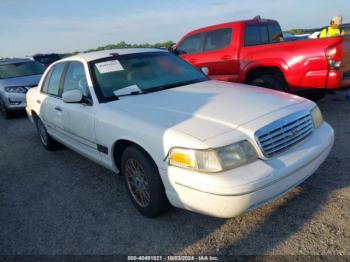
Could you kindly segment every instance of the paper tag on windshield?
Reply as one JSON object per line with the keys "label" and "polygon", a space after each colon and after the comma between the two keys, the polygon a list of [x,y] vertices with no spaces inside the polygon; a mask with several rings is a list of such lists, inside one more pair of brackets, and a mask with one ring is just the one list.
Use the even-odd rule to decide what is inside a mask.
{"label": "paper tag on windshield", "polygon": [[132,85],[121,89],[116,90],[112,93],[116,96],[127,95],[133,92],[141,92],[141,89],[136,85]]}
{"label": "paper tag on windshield", "polygon": [[95,64],[99,72],[99,73],[103,74],[108,73],[120,71],[124,70],[124,69],[118,60],[113,60],[109,61],[98,63]]}

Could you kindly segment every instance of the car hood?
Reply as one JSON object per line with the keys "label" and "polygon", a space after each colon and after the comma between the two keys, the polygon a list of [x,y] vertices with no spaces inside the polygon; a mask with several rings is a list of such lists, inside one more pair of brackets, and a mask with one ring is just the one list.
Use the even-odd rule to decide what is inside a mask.
{"label": "car hood", "polygon": [[149,122],[179,131],[203,141],[210,138],[232,130],[240,126],[277,110],[303,102],[306,100],[297,96],[262,88],[239,84],[230,83],[218,81],[206,81],[198,83],[166,90],[148,94],[122,97],[119,100],[105,104],[112,110],[120,110],[142,121]]}
{"label": "car hood", "polygon": [[18,77],[14,78],[4,79],[0,79],[0,86],[6,87],[9,86],[34,86],[38,85],[42,75],[32,75],[30,76]]}

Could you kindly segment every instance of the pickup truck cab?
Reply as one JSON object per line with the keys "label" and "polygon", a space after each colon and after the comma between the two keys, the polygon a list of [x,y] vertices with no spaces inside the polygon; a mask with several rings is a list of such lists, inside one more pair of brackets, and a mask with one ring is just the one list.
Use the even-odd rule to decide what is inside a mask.
{"label": "pickup truck cab", "polygon": [[170,203],[174,206],[218,217],[232,217],[267,203],[285,194],[313,174],[330,153],[334,139],[333,129],[322,119],[322,115],[315,103],[297,96],[262,88],[211,80],[198,70],[177,56],[164,50],[150,49],[119,49],[107,51],[81,54],[58,61],[47,69],[40,82],[39,86],[28,91],[26,110],[31,121],[35,124],[43,146],[52,150],[55,140],[109,169],[122,174],[130,197],[136,208],[145,216],[155,216],[166,210]]}
{"label": "pickup truck cab", "polygon": [[317,90],[336,89],[350,85],[350,38],[346,36],[312,40],[284,41],[282,31],[277,21],[257,17],[256,19],[233,22],[210,26],[193,31],[185,35],[174,48],[176,54],[198,68],[205,67],[209,68],[209,74],[212,79],[249,84],[266,87],[286,92],[309,89]]}

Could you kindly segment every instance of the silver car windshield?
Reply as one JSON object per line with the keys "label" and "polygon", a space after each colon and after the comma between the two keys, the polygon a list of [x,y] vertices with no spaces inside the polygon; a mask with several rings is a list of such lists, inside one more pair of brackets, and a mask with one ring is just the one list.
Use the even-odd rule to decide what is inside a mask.
{"label": "silver car windshield", "polygon": [[22,77],[26,76],[43,74],[44,70],[44,66],[39,63],[35,61],[31,61],[27,62],[23,62],[4,64],[0,65],[0,79],[14,78],[18,77]]}

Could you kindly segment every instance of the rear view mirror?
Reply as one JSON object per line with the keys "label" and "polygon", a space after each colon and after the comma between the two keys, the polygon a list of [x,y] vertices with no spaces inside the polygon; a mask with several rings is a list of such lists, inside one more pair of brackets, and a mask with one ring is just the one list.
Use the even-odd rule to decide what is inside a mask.
{"label": "rear view mirror", "polygon": [[74,90],[67,91],[62,94],[62,98],[65,103],[80,103],[82,101],[83,95],[82,91],[78,89],[74,89]]}
{"label": "rear view mirror", "polygon": [[201,70],[205,75],[209,75],[209,69],[206,67],[202,67]]}

